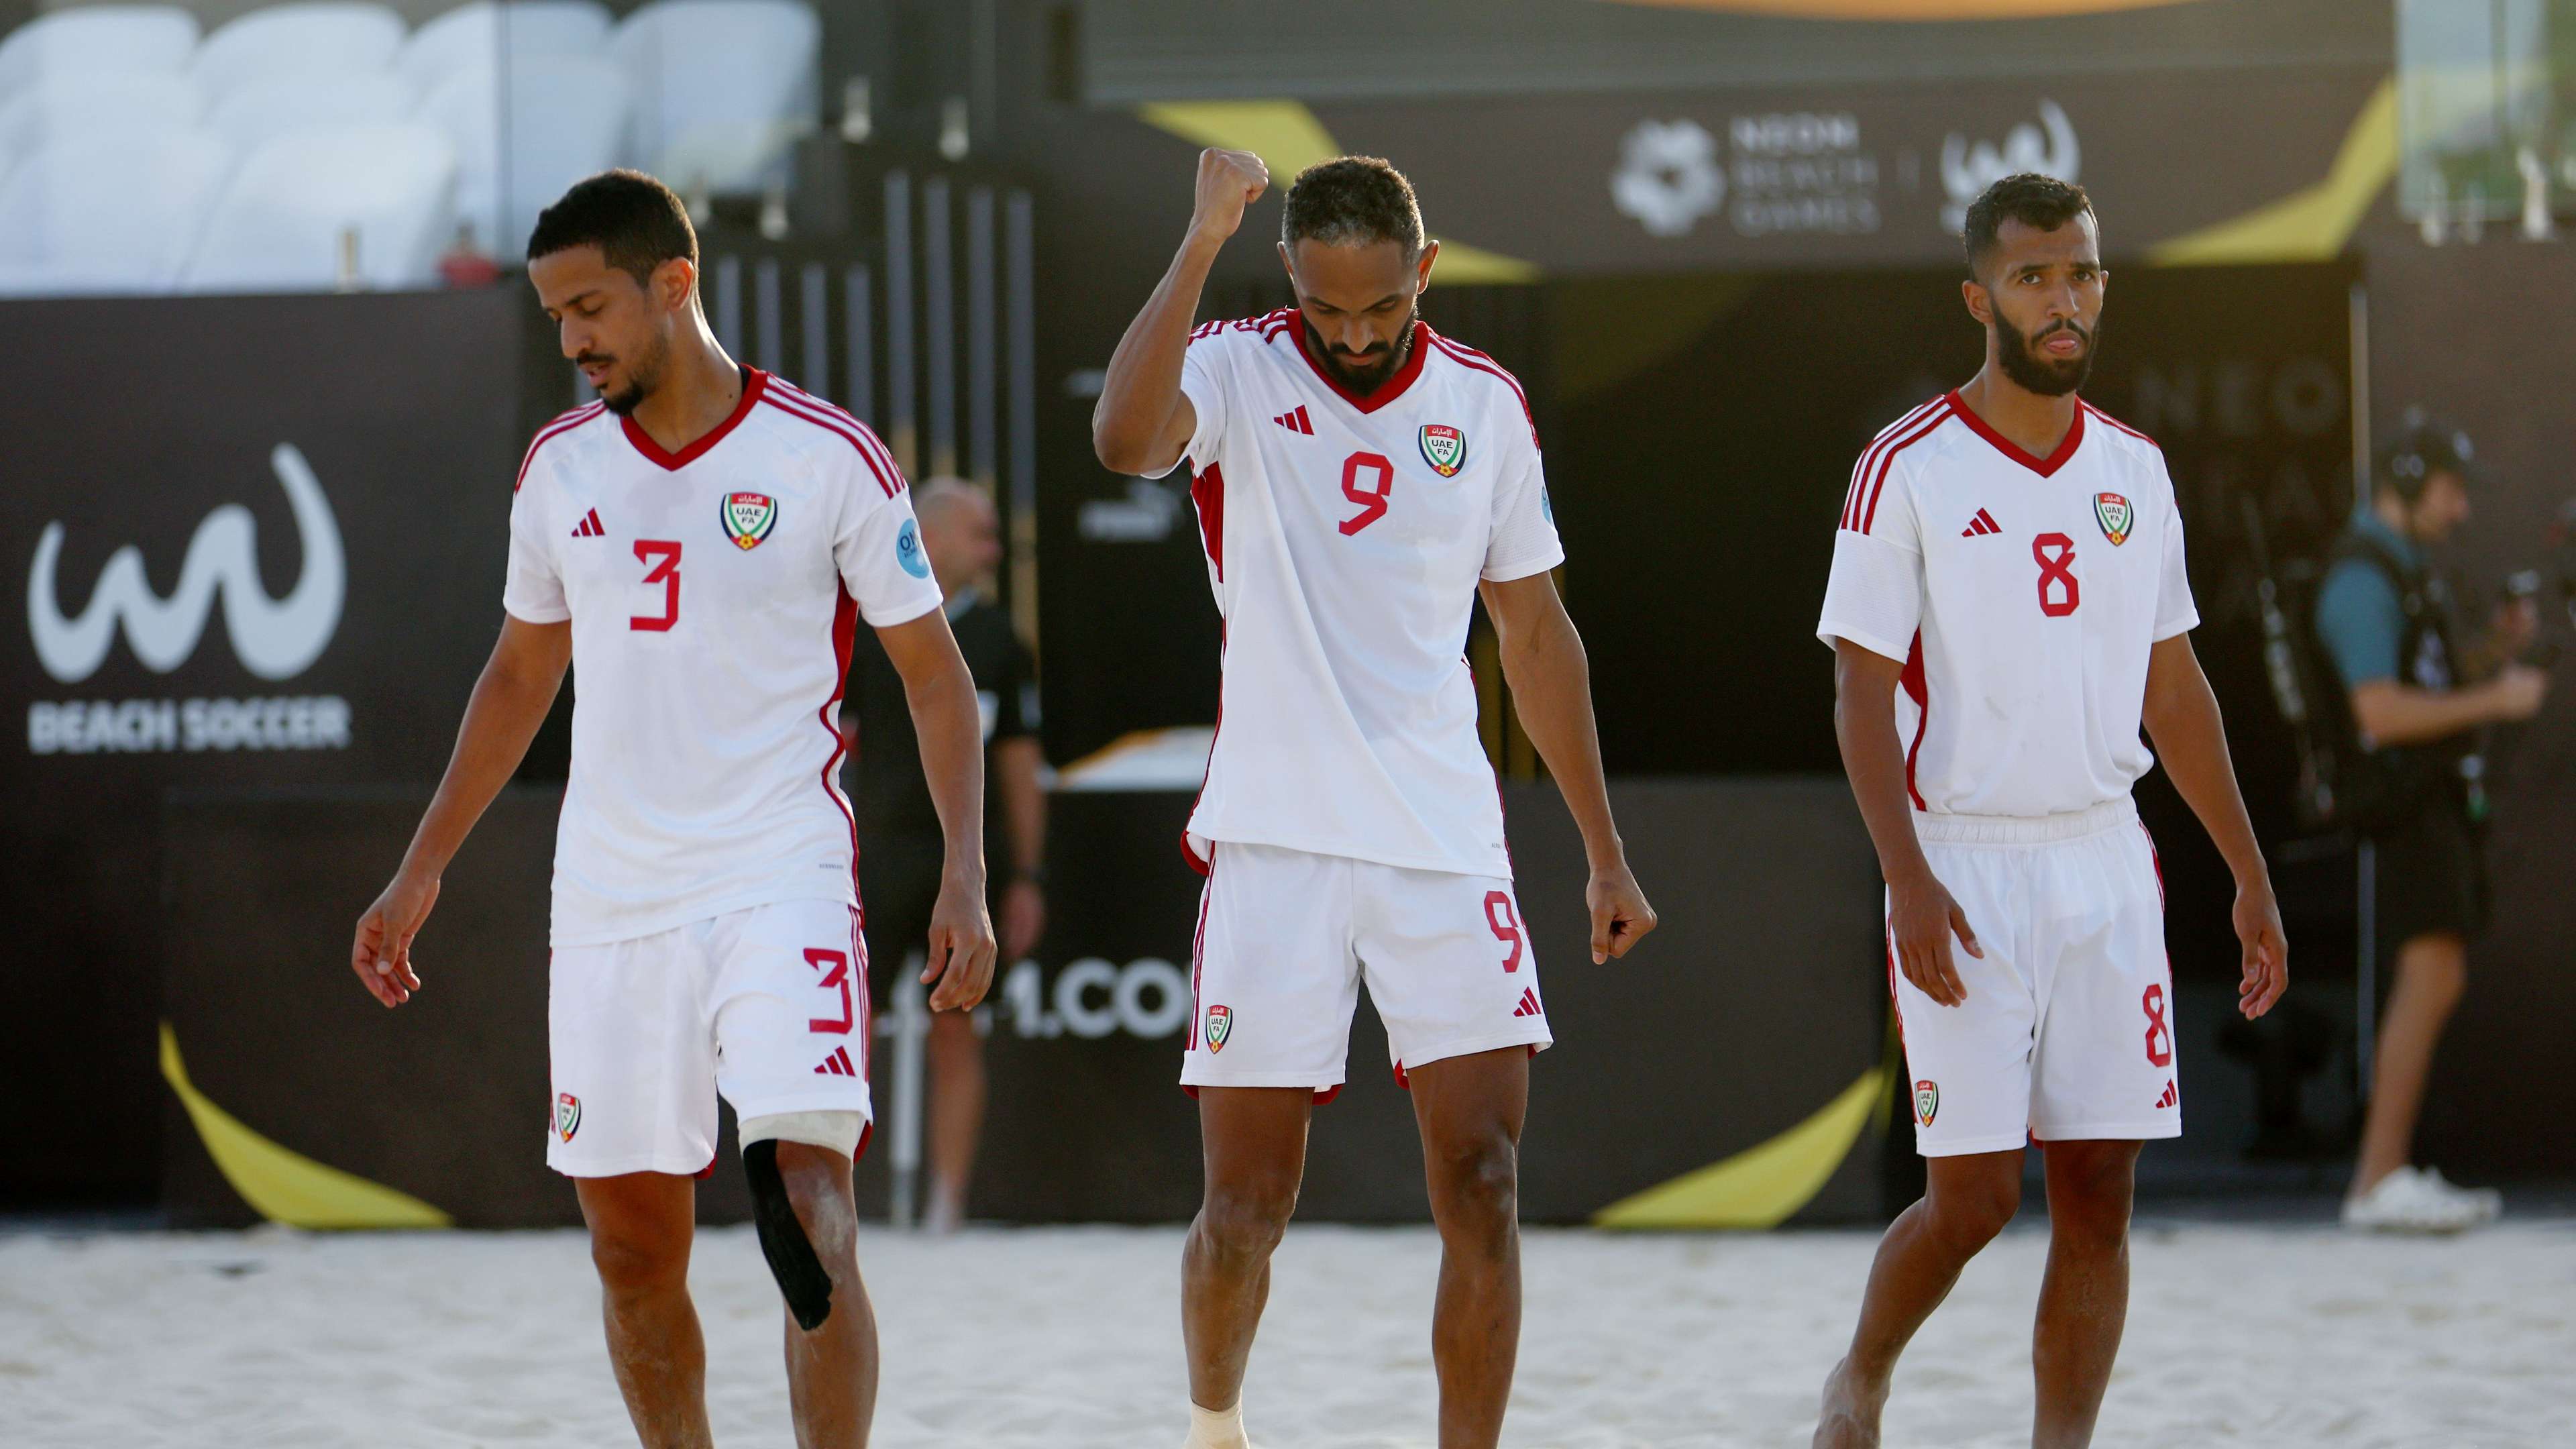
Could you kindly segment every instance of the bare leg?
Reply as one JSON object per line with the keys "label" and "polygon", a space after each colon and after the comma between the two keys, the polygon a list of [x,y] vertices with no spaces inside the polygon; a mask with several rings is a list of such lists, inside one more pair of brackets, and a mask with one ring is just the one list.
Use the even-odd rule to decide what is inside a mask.
{"label": "bare leg", "polygon": [[2089,1445],[2125,1325],[2129,1285],[2128,1236],[2136,1161],[2142,1144],[2134,1141],[2060,1141],[2047,1144],[2044,1157],[2052,1240],[2037,1310],[2033,1357],[2037,1384],[2033,1449],[2083,1449]]}
{"label": "bare leg", "polygon": [[1433,1327],[1433,1349],[1440,1391],[1439,1449],[1491,1449],[1499,1440],[1513,1379],[1521,1317],[1521,1289],[1517,1211],[1517,1153],[1528,1097],[1529,1052],[1514,1046],[1428,1064],[1409,1072],[1413,1103],[1423,1140],[1429,1199],[1444,1246]]}
{"label": "bare leg", "polygon": [[2363,1133],[2351,1191],[2356,1195],[2368,1191],[2390,1173],[2407,1164],[2435,1050],[2444,1027],[2464,991],[2466,979],[2465,945],[2455,933],[2436,933],[2409,938],[2397,951],[2397,972],[2381,1028]]}
{"label": "bare leg", "polygon": [[575,1179],[576,1190],[591,1237],[593,1258],[603,1288],[603,1311],[610,1362],[643,1449],[708,1449],[712,1442],[704,1395],[705,1359],[702,1333],[686,1286],[694,1216],[694,1179],[667,1174],[638,1173],[612,1177]]}
{"label": "bare leg", "polygon": [[1313,1095],[1307,1088],[1205,1087],[1199,1089],[1205,1177],[1204,1201],[1187,1238],[1184,1257],[1183,1323],[1192,1401],[1202,1408],[1223,1411],[1238,1404],[1249,1353],[1268,1291],[1270,1258],[1292,1214],[1301,1180]]}
{"label": "bare leg", "polygon": [[1880,1416],[1897,1359],[1908,1342],[1952,1288],[1967,1262],[2009,1223],[2019,1207],[2022,1151],[2018,1150],[1928,1158],[1926,1196],[1900,1214],[1881,1241],[1869,1278],[1859,1321],[1847,1355],[1828,1376],[1814,1449],[1873,1449],[1879,1442]]}
{"label": "bare leg", "polygon": [[879,1368],[877,1328],[855,1256],[855,1210],[849,1158],[827,1148],[782,1140],[776,1147],[778,1170],[800,1223],[832,1282],[830,1313],[811,1334],[801,1329],[790,1314],[785,1316],[786,1362],[798,1449],[865,1449],[876,1397]]}
{"label": "bare leg", "polygon": [[977,1034],[971,1013],[951,1011],[933,1014],[926,1042],[930,1077],[930,1148],[931,1186],[928,1224],[935,1232],[953,1229],[962,1218],[986,1102],[986,1077],[982,1038]]}

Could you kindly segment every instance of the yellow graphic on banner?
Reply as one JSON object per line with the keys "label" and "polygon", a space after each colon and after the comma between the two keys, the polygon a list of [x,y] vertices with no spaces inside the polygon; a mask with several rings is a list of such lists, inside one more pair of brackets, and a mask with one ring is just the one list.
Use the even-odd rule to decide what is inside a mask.
{"label": "yellow graphic on banner", "polygon": [[453,1225],[448,1214],[413,1197],[302,1156],[260,1135],[205,1097],[188,1079],[172,1027],[165,1021],[160,1025],[160,1066],[222,1174],[250,1206],[270,1221],[307,1229],[445,1228]]}
{"label": "yellow graphic on banner", "polygon": [[[1305,104],[1288,100],[1148,103],[1139,113],[1150,124],[1196,144],[1250,152],[1260,157],[1271,173],[1273,192],[1282,192],[1298,171],[1346,152]],[[1528,284],[1539,280],[1540,270],[1530,262],[1478,249],[1443,237],[1434,279],[1459,284]]]}
{"label": "yellow graphic on banner", "polygon": [[1874,1112],[1882,1109],[1891,1078],[1892,1065],[1884,1063],[1869,1070],[1807,1120],[1759,1145],[1603,1208],[1592,1219],[1597,1226],[1628,1229],[1768,1229],[1780,1224],[1812,1200],[1850,1152]]}
{"label": "yellow graphic on banner", "polygon": [[2156,265],[2217,265],[2328,260],[2340,254],[2377,197],[2398,173],[2400,144],[2396,85],[2392,79],[2383,81],[2362,108],[2323,181],[2232,220],[2159,243],[2148,249],[2149,260]]}

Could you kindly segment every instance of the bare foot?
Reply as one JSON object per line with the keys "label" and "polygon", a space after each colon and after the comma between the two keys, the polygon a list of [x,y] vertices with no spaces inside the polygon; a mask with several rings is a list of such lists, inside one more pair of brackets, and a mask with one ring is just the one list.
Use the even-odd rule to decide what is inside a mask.
{"label": "bare foot", "polygon": [[1837,1364],[1825,1384],[1817,1429],[1812,1441],[1812,1449],[1876,1449],[1880,1442],[1879,1421],[1888,1389],[1885,1384],[1869,1385],[1858,1381],[1847,1359]]}

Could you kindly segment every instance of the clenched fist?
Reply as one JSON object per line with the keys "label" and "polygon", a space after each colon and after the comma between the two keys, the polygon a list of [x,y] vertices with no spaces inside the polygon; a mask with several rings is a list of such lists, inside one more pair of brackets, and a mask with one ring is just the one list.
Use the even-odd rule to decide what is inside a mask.
{"label": "clenched fist", "polygon": [[1249,152],[1208,147],[1200,156],[1196,182],[1192,233],[1217,242],[1231,236],[1239,226],[1246,206],[1264,192],[1269,184],[1269,173],[1261,158]]}

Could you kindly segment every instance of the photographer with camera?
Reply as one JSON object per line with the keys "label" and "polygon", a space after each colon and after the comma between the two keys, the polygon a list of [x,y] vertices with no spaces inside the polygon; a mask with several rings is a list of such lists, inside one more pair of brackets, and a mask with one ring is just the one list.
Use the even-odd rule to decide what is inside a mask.
{"label": "photographer with camera", "polygon": [[2410,1163],[2413,1138],[2436,1044],[2466,985],[2466,943],[2482,929],[2489,905],[2482,841],[2487,810],[2479,736],[2488,725],[2531,718],[2543,701],[2548,677],[2516,660],[2532,645],[2537,609],[2527,597],[2499,607],[2487,637],[2462,653],[2449,591],[2429,567],[2427,552],[2469,517],[2473,449],[2465,434],[2411,416],[2380,457],[2372,491],[2337,544],[2317,601],[2316,630],[2347,692],[2356,747],[2344,790],[2355,818],[2375,849],[2376,934],[2381,958],[2396,962],[2383,1016],[2355,1176],[2341,1213],[2345,1226],[2367,1230],[2452,1232],[2495,1218],[2501,1195],[2453,1186],[2437,1170]]}

